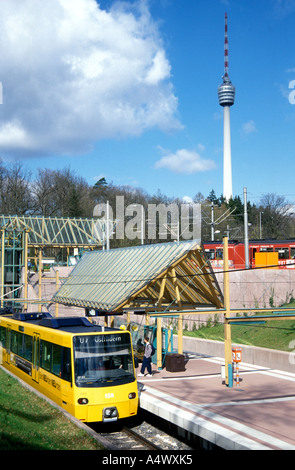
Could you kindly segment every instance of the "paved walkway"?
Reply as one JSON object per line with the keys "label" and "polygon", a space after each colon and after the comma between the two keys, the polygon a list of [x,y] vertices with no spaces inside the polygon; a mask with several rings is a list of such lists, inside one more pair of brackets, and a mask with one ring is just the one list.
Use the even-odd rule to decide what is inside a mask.
{"label": "paved walkway", "polygon": [[295,450],[295,374],[265,368],[241,363],[240,368],[240,384],[238,388],[235,380],[232,388],[225,386],[221,377],[221,365],[224,359],[218,358],[208,358],[196,355],[191,357],[186,366],[185,372],[154,371],[153,378],[137,378],[143,386],[140,396],[140,406],[145,409],[225,449],[270,450]]}

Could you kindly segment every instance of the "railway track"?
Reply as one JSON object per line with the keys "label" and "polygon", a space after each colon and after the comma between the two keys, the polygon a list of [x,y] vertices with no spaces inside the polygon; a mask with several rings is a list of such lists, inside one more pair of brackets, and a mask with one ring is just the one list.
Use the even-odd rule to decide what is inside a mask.
{"label": "railway track", "polygon": [[103,439],[103,442],[105,446],[112,450],[191,450],[193,449],[173,436],[145,421],[142,421],[132,426],[131,424],[109,423],[107,426],[98,424],[91,426],[94,431],[98,433],[98,437]]}
{"label": "railway track", "polygon": [[107,433],[99,433],[110,445],[111,450],[163,450],[158,446],[131,429],[124,428],[120,431],[106,434]]}

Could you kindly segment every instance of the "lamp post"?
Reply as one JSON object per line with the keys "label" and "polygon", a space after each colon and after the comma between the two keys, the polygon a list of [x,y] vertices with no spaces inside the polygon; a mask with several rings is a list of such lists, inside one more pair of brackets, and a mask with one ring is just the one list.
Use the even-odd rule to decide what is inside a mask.
{"label": "lamp post", "polygon": [[247,190],[248,189],[244,188],[244,233],[245,253],[245,268],[248,269],[249,269],[249,247],[248,228],[248,222],[247,203]]}

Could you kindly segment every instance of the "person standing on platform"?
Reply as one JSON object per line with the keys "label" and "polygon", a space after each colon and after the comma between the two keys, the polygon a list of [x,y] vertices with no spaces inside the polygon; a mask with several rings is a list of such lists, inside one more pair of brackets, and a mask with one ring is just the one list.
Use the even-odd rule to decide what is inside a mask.
{"label": "person standing on platform", "polygon": [[146,367],[148,372],[147,377],[152,377],[151,357],[152,355],[152,347],[150,343],[149,344],[149,339],[150,338],[146,337],[144,339],[145,346],[145,350],[142,365],[140,372],[140,373],[137,375],[142,377],[146,374],[144,374]]}

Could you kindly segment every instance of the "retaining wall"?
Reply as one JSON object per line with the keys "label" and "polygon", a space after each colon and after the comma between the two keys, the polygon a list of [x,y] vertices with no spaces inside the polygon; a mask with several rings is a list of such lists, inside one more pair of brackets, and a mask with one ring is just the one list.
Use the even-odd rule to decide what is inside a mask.
{"label": "retaining wall", "polygon": [[[250,269],[242,271],[229,271],[230,289],[230,303],[232,309],[251,308],[267,308],[278,307],[285,303],[289,302],[292,297],[295,298],[295,269],[270,269]],[[222,291],[223,291],[223,273],[215,272],[216,277]]]}
{"label": "retaining wall", "polygon": [[[251,269],[244,271],[230,271],[229,275],[230,285],[230,305],[231,309],[244,309],[269,308],[278,307],[289,302],[293,298],[295,298],[295,269]],[[193,316],[185,315],[183,321],[183,327],[189,330],[198,329],[202,324],[206,325],[209,319],[213,322],[214,320],[223,321],[212,315],[207,315],[202,314]],[[223,273],[215,272],[216,278],[222,292],[224,291]]]}
{"label": "retaining wall", "polygon": [[[279,351],[271,349],[265,348],[248,346],[239,344],[239,345],[233,343],[233,346],[240,346],[242,349],[242,362],[244,362],[258,366],[268,367],[272,369],[277,369],[283,371],[295,373],[295,343],[290,352]],[[212,357],[224,357],[224,343],[220,341],[215,341],[184,336],[183,337],[183,352],[191,352],[201,354]],[[177,335],[173,335],[173,349],[177,351],[178,339]]]}

